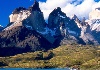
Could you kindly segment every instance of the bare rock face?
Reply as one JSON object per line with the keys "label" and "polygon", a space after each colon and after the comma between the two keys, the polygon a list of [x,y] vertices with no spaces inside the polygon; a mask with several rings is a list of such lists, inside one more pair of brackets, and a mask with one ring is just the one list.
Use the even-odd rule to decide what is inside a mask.
{"label": "bare rock face", "polygon": [[30,11],[40,11],[41,12],[40,8],[39,7],[39,3],[36,1],[34,1],[34,4],[30,7],[29,8]]}
{"label": "bare rock face", "polygon": [[97,32],[100,31],[100,8],[96,8],[96,9],[91,12],[90,11],[88,23],[91,27],[92,32],[94,30],[96,30]]}
{"label": "bare rock face", "polygon": [[39,4],[36,0],[33,5],[31,7],[30,6],[28,10],[31,12],[30,16],[27,17],[27,19],[23,20],[23,25],[27,26],[28,28],[29,26],[33,28],[32,29],[36,30],[37,31],[41,31],[39,32],[44,31],[44,29],[46,25],[46,23],[43,16],[43,11],[42,13],[39,7]]}
{"label": "bare rock face", "polygon": [[18,26],[22,26],[23,25],[22,21],[24,20],[31,14],[30,11],[29,12],[26,8],[20,7],[18,9],[17,7],[9,17],[10,22],[9,23],[5,29],[3,30],[9,30],[13,28],[14,27]]}
{"label": "bare rock face", "polygon": [[12,23],[17,21],[21,21],[25,19],[30,15],[30,10],[29,12],[26,8],[20,7],[18,9],[17,7],[9,17],[10,21],[10,23]]}
{"label": "bare rock face", "polygon": [[8,30],[0,32],[0,56],[4,56],[5,54],[5,56],[18,54],[18,53],[22,53],[32,51],[32,52],[40,50],[47,50],[54,47],[52,44],[41,35],[34,30],[30,30],[23,26],[17,26],[19,27],[15,27],[10,30]]}
{"label": "bare rock face", "polygon": [[13,12],[9,17],[10,21],[6,29],[5,27],[5,30],[8,30],[16,26],[23,26],[23,25],[27,27],[31,27],[30,28],[35,30],[38,31],[43,31],[45,27],[46,24],[44,19],[43,14],[40,9],[39,6],[39,4],[36,0],[33,5],[27,9],[22,7],[16,8]]}
{"label": "bare rock face", "polygon": [[[58,7],[58,8],[53,10],[50,14],[48,20],[48,27],[52,29],[57,29],[57,33],[58,33],[62,32],[62,28],[63,30],[66,29],[70,34],[79,35],[80,34],[80,30],[76,23],[75,23],[74,19],[69,19],[71,18],[67,17],[65,13],[60,10],[62,9]],[[79,31],[79,32],[78,33],[78,31]],[[66,33],[65,32],[65,34],[66,34]]]}
{"label": "bare rock face", "polygon": [[[89,16],[89,20],[83,23],[85,24],[81,26],[81,32],[80,39],[81,37],[86,44],[90,44],[99,45],[100,43],[100,39],[99,35],[100,31],[100,21],[99,23],[100,19],[100,8],[96,8],[96,9],[91,12],[90,12]],[[82,23],[81,21],[80,23]]]}
{"label": "bare rock face", "polygon": [[59,7],[55,9],[50,13],[48,20],[48,28],[49,28],[54,31],[55,31],[55,36],[54,34],[55,39],[57,39],[55,43],[57,43],[58,40],[61,44],[64,44],[66,41],[66,44],[69,44],[70,42],[70,44],[74,42],[78,42],[78,39],[77,38],[79,37],[81,30],[80,29],[75,22],[74,19],[70,19],[69,16],[68,18],[64,12],[62,12],[60,7]]}

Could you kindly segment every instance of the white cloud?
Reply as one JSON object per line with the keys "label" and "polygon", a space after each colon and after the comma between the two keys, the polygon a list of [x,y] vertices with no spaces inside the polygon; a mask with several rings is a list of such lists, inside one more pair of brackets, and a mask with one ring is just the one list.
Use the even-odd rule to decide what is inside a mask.
{"label": "white cloud", "polygon": [[92,9],[94,9],[98,7],[100,7],[100,0],[99,2],[94,4],[92,7]]}
{"label": "white cloud", "polygon": [[58,8],[56,7],[61,7],[63,12],[65,12],[68,17],[69,15],[69,17],[74,14],[76,14],[79,18],[83,18],[84,17],[88,18],[89,12],[93,11],[91,10],[97,7],[100,7],[100,0],[98,3],[93,0],[48,0],[45,2],[39,2],[41,10],[42,10],[44,14],[44,18],[47,19],[51,11],[52,13],[53,9]]}

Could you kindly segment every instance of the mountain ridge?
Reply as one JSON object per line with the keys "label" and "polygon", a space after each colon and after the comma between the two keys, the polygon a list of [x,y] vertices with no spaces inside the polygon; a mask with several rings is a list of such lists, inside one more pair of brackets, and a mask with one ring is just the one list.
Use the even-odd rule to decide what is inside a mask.
{"label": "mountain ridge", "polygon": [[9,23],[6,28],[1,29],[0,36],[0,48],[10,47],[17,47],[22,49],[22,45],[24,47],[23,50],[28,51],[28,50],[24,48],[27,48],[31,50],[29,51],[46,50],[51,49],[57,47],[61,45],[74,44],[81,44],[85,45],[89,44],[96,45],[100,45],[100,37],[98,36],[100,33],[99,29],[99,25],[100,25],[98,21],[100,21],[99,19],[91,19],[91,16],[87,23],[85,20],[85,18],[84,17],[82,21],[78,19],[79,18],[75,15],[74,14],[71,18],[67,17],[65,13],[61,11],[61,8],[59,7],[55,8],[49,15],[48,19],[48,23],[45,22],[44,18],[43,13],[39,7],[39,3],[36,1],[35,0],[34,4],[27,9],[22,7],[16,8],[9,17],[10,22]]}

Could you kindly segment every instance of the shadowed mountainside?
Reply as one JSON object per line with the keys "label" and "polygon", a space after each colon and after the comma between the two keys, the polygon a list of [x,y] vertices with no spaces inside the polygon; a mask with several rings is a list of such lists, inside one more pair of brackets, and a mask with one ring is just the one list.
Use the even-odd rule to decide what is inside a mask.
{"label": "shadowed mountainside", "polygon": [[7,30],[0,33],[0,47],[1,45],[0,50],[0,56],[7,55],[13,55],[19,53],[27,52],[30,51],[43,50],[47,50],[54,47],[51,43],[47,41],[44,37],[35,31],[33,30],[29,30],[23,26],[19,26],[21,27],[15,27],[10,30]]}

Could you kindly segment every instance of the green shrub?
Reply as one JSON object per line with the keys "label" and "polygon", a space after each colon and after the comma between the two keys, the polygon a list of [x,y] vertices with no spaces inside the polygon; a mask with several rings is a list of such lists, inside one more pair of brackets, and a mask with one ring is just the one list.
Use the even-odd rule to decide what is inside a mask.
{"label": "green shrub", "polygon": [[85,68],[100,68],[100,57],[97,58],[93,59],[92,59],[82,64],[82,67]]}
{"label": "green shrub", "polygon": [[35,60],[42,60],[43,58],[43,52],[38,52],[36,55]]}

